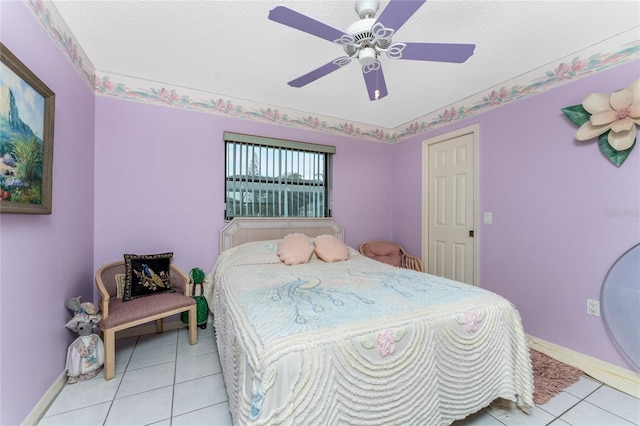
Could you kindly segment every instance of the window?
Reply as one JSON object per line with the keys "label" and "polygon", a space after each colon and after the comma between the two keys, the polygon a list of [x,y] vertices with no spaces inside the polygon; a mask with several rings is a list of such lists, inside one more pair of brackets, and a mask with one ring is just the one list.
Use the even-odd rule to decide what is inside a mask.
{"label": "window", "polygon": [[335,147],[225,132],[224,136],[226,148],[225,179],[225,219],[229,220],[236,217],[330,217],[329,203],[330,165],[331,154],[335,153]]}

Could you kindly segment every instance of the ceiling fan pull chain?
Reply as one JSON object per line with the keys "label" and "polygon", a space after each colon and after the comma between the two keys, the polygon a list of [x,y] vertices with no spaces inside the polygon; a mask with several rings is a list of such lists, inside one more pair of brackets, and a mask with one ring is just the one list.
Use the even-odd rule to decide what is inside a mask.
{"label": "ceiling fan pull chain", "polygon": [[378,67],[378,68],[376,71],[376,88],[374,92],[374,98],[375,100],[379,100],[380,99],[379,80],[379,71],[380,67]]}

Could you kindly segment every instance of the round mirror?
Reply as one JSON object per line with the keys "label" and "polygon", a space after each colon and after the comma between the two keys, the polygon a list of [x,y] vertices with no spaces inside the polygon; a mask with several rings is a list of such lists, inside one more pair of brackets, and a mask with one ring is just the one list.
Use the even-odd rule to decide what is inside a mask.
{"label": "round mirror", "polygon": [[636,371],[640,371],[640,244],[637,244],[622,255],[613,265],[605,278],[601,291],[601,303],[602,313],[606,328],[617,346],[629,361]]}

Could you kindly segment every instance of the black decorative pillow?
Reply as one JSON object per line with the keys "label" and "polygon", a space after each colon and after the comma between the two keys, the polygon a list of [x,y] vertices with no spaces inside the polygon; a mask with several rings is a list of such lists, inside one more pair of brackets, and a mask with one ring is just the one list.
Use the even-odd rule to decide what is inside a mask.
{"label": "black decorative pillow", "polygon": [[165,253],[161,254],[144,255],[124,254],[125,268],[125,284],[123,298],[123,302],[138,298],[157,294],[175,292],[170,283],[170,266],[173,253]]}

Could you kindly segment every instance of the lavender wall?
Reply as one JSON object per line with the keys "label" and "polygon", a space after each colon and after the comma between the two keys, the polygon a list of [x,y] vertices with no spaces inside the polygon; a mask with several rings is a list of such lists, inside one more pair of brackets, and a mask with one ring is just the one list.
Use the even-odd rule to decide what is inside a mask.
{"label": "lavender wall", "polygon": [[619,169],[600,154],[596,141],[580,142],[573,140],[577,127],[566,119],[560,109],[564,107],[579,104],[588,93],[609,92],[625,87],[640,77],[640,62],[636,61],[488,112],[396,145],[394,152],[394,180],[408,183],[407,191],[395,192],[392,235],[408,247],[419,252],[421,246],[420,233],[411,231],[420,229],[421,141],[476,123],[480,126],[479,166],[480,218],[483,212],[493,212],[493,224],[480,227],[480,285],[503,295],[513,302],[521,313],[528,334],[616,365],[631,369],[609,338],[601,318],[586,315],[586,298],[599,300],[601,284],[613,262],[628,249],[640,241],[640,148],[636,147],[624,164]]}
{"label": "lavender wall", "polygon": [[0,425],[13,425],[21,423],[64,369],[67,346],[77,337],[64,326],[72,315],[65,307],[65,301],[70,297],[81,296],[86,301],[91,301],[93,296],[93,218],[94,96],[22,1],[3,1],[0,25],[2,43],[24,63],[56,94],[53,167],[52,215],[1,214],[0,219],[1,253],[0,292],[0,390]]}
{"label": "lavender wall", "polygon": [[[79,295],[89,301],[94,293],[93,272],[99,265],[120,258],[124,252],[175,251],[177,264],[186,270],[197,265],[209,271],[218,253],[218,233],[223,225],[223,130],[335,145],[333,212],[346,230],[346,242],[354,247],[369,238],[394,238],[415,254],[420,252],[421,228],[421,140],[480,122],[480,212],[493,211],[495,224],[481,227],[480,284],[511,299],[521,312],[527,333],[623,367],[628,367],[607,336],[601,319],[585,316],[585,298],[599,298],[600,285],[611,263],[640,238],[638,210],[640,206],[640,153],[636,150],[619,170],[600,155],[594,142],[580,143],[573,141],[575,127],[564,118],[559,108],[576,104],[589,92],[617,90],[640,76],[639,62],[620,67],[393,146],[246,121],[94,96],[22,2],[2,2],[1,41],[33,70],[56,94],[56,119],[54,145],[53,215],[48,216],[0,215],[1,256],[0,291],[0,424],[19,424],[63,370],[66,347],[76,337],[63,326],[71,316],[64,306],[66,298]],[[28,325],[36,329],[37,352],[20,344],[26,331],[13,325],[19,320],[33,318]],[[625,216],[606,215],[612,211],[632,213]]]}
{"label": "lavender wall", "polygon": [[95,238],[95,269],[104,263],[121,259],[124,252],[147,253],[174,251],[174,262],[186,271],[198,266],[209,272],[218,254],[218,235],[224,224],[224,149],[223,132],[227,131],[332,145],[336,146],[333,181],[333,215],[345,228],[345,239],[351,246],[357,246],[366,239],[391,237],[391,206],[386,195],[392,192],[394,186],[390,178],[393,164],[388,160],[395,146],[247,121],[102,97],[96,97]]}

